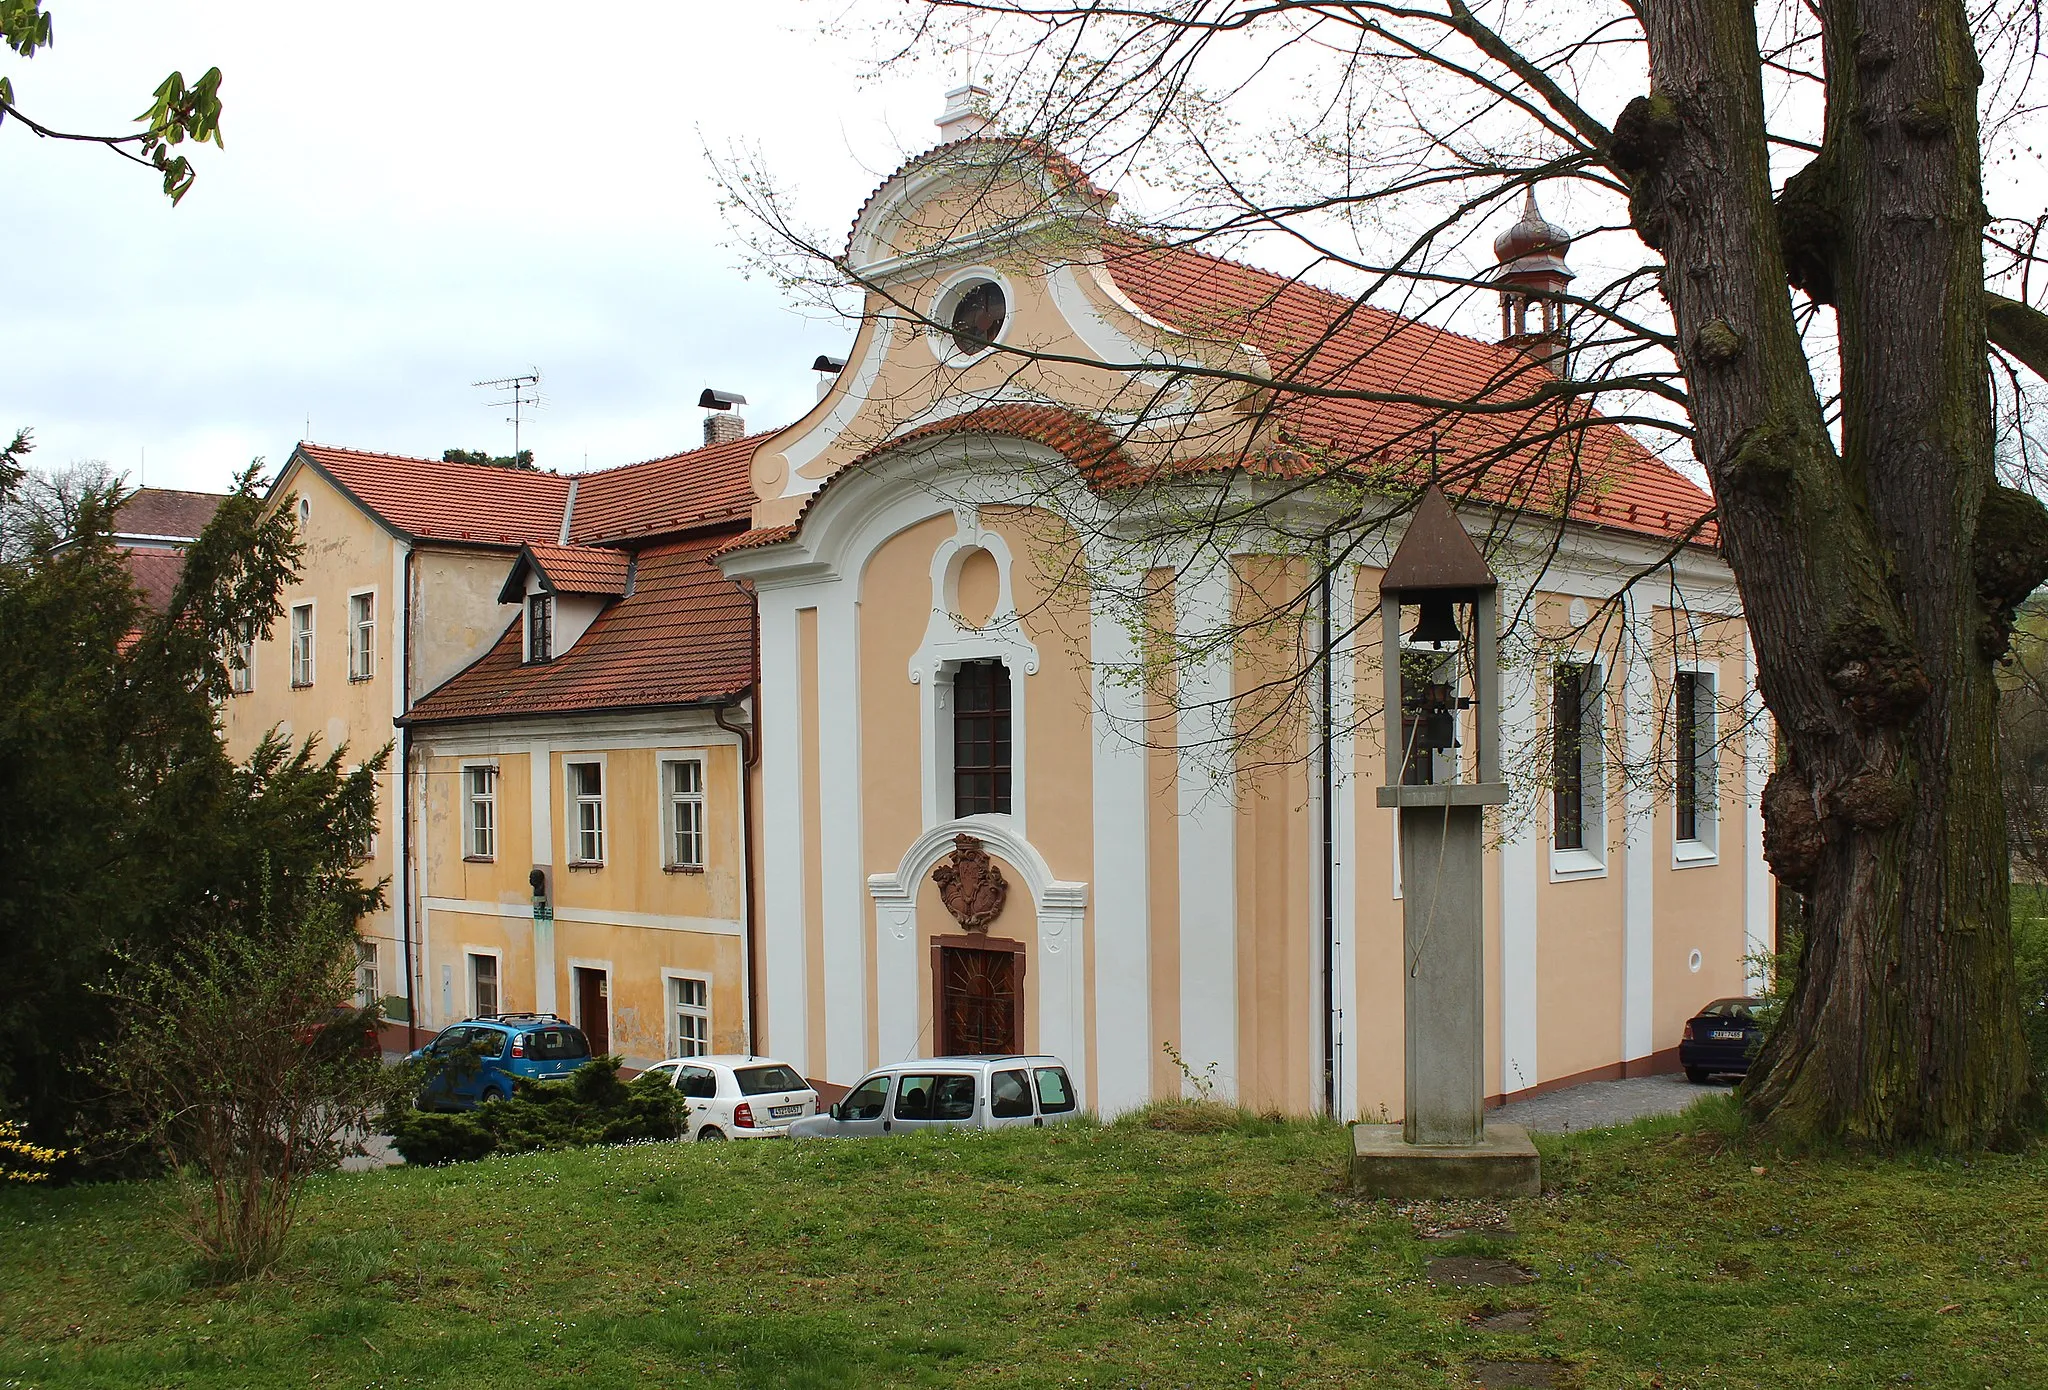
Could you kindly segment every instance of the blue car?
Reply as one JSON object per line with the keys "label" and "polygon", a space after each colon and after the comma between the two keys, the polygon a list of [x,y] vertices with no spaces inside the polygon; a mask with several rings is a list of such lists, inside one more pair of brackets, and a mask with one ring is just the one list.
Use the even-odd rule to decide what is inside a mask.
{"label": "blue car", "polygon": [[472,1018],[444,1029],[432,1042],[408,1055],[407,1061],[427,1062],[427,1080],[416,1100],[421,1109],[466,1110],[482,1104],[511,1098],[514,1077],[537,1081],[566,1077],[590,1059],[591,1052],[583,1031],[550,1013],[524,1013]]}

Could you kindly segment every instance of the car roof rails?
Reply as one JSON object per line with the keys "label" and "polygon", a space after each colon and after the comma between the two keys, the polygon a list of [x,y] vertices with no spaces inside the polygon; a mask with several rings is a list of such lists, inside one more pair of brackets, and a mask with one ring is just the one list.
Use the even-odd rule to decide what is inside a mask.
{"label": "car roof rails", "polygon": [[480,1016],[483,1021],[504,1022],[563,1022],[557,1014],[550,1012],[517,1011],[490,1015]]}

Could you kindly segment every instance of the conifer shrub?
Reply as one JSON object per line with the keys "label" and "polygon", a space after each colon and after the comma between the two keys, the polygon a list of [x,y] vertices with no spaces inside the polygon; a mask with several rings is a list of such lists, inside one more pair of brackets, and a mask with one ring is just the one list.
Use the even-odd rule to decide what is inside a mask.
{"label": "conifer shrub", "polygon": [[607,1056],[593,1059],[564,1080],[536,1082],[516,1078],[511,1099],[484,1104],[465,1112],[444,1113],[398,1108],[388,1118],[396,1148],[409,1164],[426,1165],[472,1161],[495,1154],[679,1138],[688,1112],[685,1098],[664,1078],[647,1074],[628,1082],[619,1077],[619,1057]]}

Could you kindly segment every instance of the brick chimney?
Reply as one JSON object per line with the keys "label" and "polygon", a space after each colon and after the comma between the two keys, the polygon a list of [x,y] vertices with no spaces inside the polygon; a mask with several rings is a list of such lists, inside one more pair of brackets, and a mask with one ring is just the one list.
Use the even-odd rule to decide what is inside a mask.
{"label": "brick chimney", "polygon": [[745,418],[730,412],[706,413],[703,423],[704,429],[704,444],[708,446],[738,440],[746,434]]}

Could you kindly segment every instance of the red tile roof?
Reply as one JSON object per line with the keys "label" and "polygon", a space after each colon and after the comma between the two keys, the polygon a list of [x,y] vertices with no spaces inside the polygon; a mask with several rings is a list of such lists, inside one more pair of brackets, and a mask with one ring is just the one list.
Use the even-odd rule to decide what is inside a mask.
{"label": "red tile roof", "polygon": [[195,539],[226,498],[226,494],[144,487],[138,489],[122,499],[115,513],[113,527],[117,539],[149,537],[189,541]]}
{"label": "red tile roof", "polygon": [[557,543],[571,480],[550,472],[457,463],[364,452],[302,442],[296,452],[370,511],[410,539],[513,548],[528,542]]}
{"label": "red tile roof", "polygon": [[521,662],[521,632],[516,621],[485,655],[417,702],[406,722],[423,724],[721,702],[742,695],[752,684],[753,619],[751,599],[710,563],[710,556],[732,538],[729,532],[647,547],[638,552],[634,593],[608,606],[572,648],[546,664]]}
{"label": "red tile roof", "polygon": [[1149,315],[1200,337],[1227,343],[1249,341],[1265,355],[1272,376],[1304,388],[1370,393],[1388,400],[1285,394],[1273,412],[1283,439],[1302,452],[1298,461],[1268,461],[1318,470],[1349,466],[1419,484],[1435,469],[1451,495],[1554,514],[1567,498],[1571,519],[1673,539],[1693,532],[1701,544],[1715,543],[1711,497],[1612,423],[1560,430],[1584,420],[1584,406],[1547,403],[1525,410],[1483,414],[1444,408],[1430,402],[1521,401],[1553,377],[1516,350],[1411,320],[1280,275],[1179,248],[1134,245],[1110,249],[1108,267],[1116,283]]}
{"label": "red tile roof", "polygon": [[142,598],[145,607],[158,614],[167,613],[184,564],[183,549],[127,549],[122,560]]}
{"label": "red tile roof", "polygon": [[621,550],[595,547],[528,544],[505,582],[508,591],[516,583],[523,586],[525,570],[529,564],[540,573],[547,587],[554,592],[576,595],[595,595],[622,596],[626,591],[630,557]]}
{"label": "red tile roof", "polygon": [[578,475],[571,525],[571,541],[582,544],[625,537],[665,534],[748,514],[755,500],[750,478],[752,455],[766,435],[757,434],[675,455]]}

